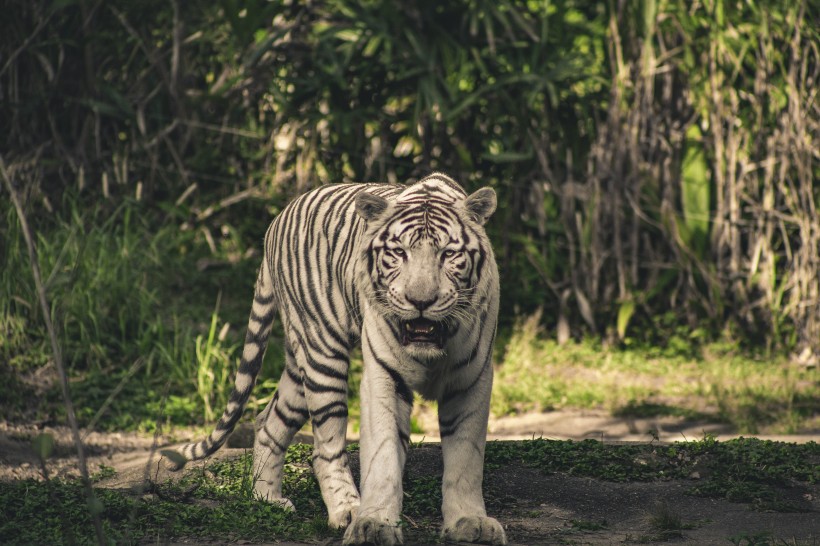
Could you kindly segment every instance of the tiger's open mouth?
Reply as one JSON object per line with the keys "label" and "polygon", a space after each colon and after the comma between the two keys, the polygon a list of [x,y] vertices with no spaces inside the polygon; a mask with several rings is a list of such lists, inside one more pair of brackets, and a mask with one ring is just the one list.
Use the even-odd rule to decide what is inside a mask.
{"label": "tiger's open mouth", "polygon": [[444,324],[423,318],[418,318],[406,321],[402,321],[401,325],[402,333],[402,343],[405,347],[411,343],[428,343],[437,345],[439,348],[443,347],[446,331]]}

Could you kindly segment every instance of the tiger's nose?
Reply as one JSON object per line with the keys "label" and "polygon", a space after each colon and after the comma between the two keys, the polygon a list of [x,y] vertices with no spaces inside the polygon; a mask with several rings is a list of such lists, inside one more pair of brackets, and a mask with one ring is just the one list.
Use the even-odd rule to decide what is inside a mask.
{"label": "tiger's nose", "polygon": [[429,299],[417,300],[408,295],[406,297],[407,301],[417,308],[419,311],[423,311],[425,309],[429,307],[435,302],[437,298],[435,296]]}

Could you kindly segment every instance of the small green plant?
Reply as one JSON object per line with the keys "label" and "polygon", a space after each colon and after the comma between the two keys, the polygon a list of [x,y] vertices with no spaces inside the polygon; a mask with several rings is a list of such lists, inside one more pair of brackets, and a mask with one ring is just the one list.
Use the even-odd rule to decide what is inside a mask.
{"label": "small green plant", "polygon": [[225,341],[229,326],[228,322],[218,329],[219,319],[219,296],[212,316],[207,336],[198,335],[195,341],[196,363],[196,378],[197,392],[204,405],[204,417],[206,422],[212,422],[225,405],[231,388],[230,377],[238,369],[239,359],[234,357],[237,345],[225,346]]}
{"label": "small green plant", "polygon": [[771,533],[767,531],[759,531],[754,533],[746,532],[731,536],[728,540],[736,546],[768,546],[775,543]]}
{"label": "small green plant", "polygon": [[667,540],[682,536],[682,531],[689,526],[684,524],[680,514],[671,506],[668,503],[662,502],[655,506],[649,515],[648,522],[650,527],[658,540]]}
{"label": "small green plant", "polygon": [[573,530],[582,531],[597,531],[606,529],[609,526],[606,520],[595,521],[587,520],[580,520],[574,519],[570,521],[570,523]]}

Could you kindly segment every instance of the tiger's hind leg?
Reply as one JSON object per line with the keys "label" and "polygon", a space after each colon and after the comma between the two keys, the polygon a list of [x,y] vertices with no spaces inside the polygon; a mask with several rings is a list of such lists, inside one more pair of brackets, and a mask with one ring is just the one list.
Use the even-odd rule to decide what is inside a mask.
{"label": "tiger's hind leg", "polygon": [[325,354],[314,354],[310,353],[304,356],[306,361],[302,369],[306,400],[311,415],[314,437],[313,466],[328,512],[328,525],[333,528],[346,528],[356,515],[360,502],[360,497],[351,473],[346,446],[346,436],[348,409],[347,402],[347,375],[349,363],[346,355],[337,354],[332,358]]}
{"label": "tiger's hind leg", "polygon": [[282,495],[282,484],[285,453],[294,436],[301,428],[309,416],[302,381],[296,370],[296,362],[291,351],[286,348],[286,366],[273,399],[257,417],[253,459],[254,490],[257,497],[275,504],[279,504],[288,509],[294,509],[293,503]]}

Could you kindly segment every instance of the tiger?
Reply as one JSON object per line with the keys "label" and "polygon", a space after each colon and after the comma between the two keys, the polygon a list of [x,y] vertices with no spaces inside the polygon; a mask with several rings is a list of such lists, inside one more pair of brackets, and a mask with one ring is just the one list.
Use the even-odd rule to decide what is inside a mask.
{"label": "tiger", "polygon": [[[277,309],[284,333],[285,366],[272,400],[256,418],[252,464],[255,497],[293,510],[295,505],[281,494],[285,452],[298,430],[310,419],[314,438],[312,464],[328,514],[328,526],[344,530],[343,544],[404,544],[400,522],[403,496],[402,479],[410,437],[410,416],[415,393],[438,403],[438,417],[443,457],[441,537],[446,541],[504,545],[507,541],[502,525],[486,513],[482,490],[484,453],[493,375],[492,357],[500,295],[498,269],[484,225],[498,206],[495,191],[487,186],[469,195],[449,176],[435,172],[412,184],[342,183],[321,186],[296,198],[277,215],[267,230],[241,359],[226,409],[208,438],[179,448],[176,466],[210,456],[224,444],[243,413],[259,372]],[[360,343],[363,365],[360,393],[360,496],[351,472],[346,446],[349,354]]]}

